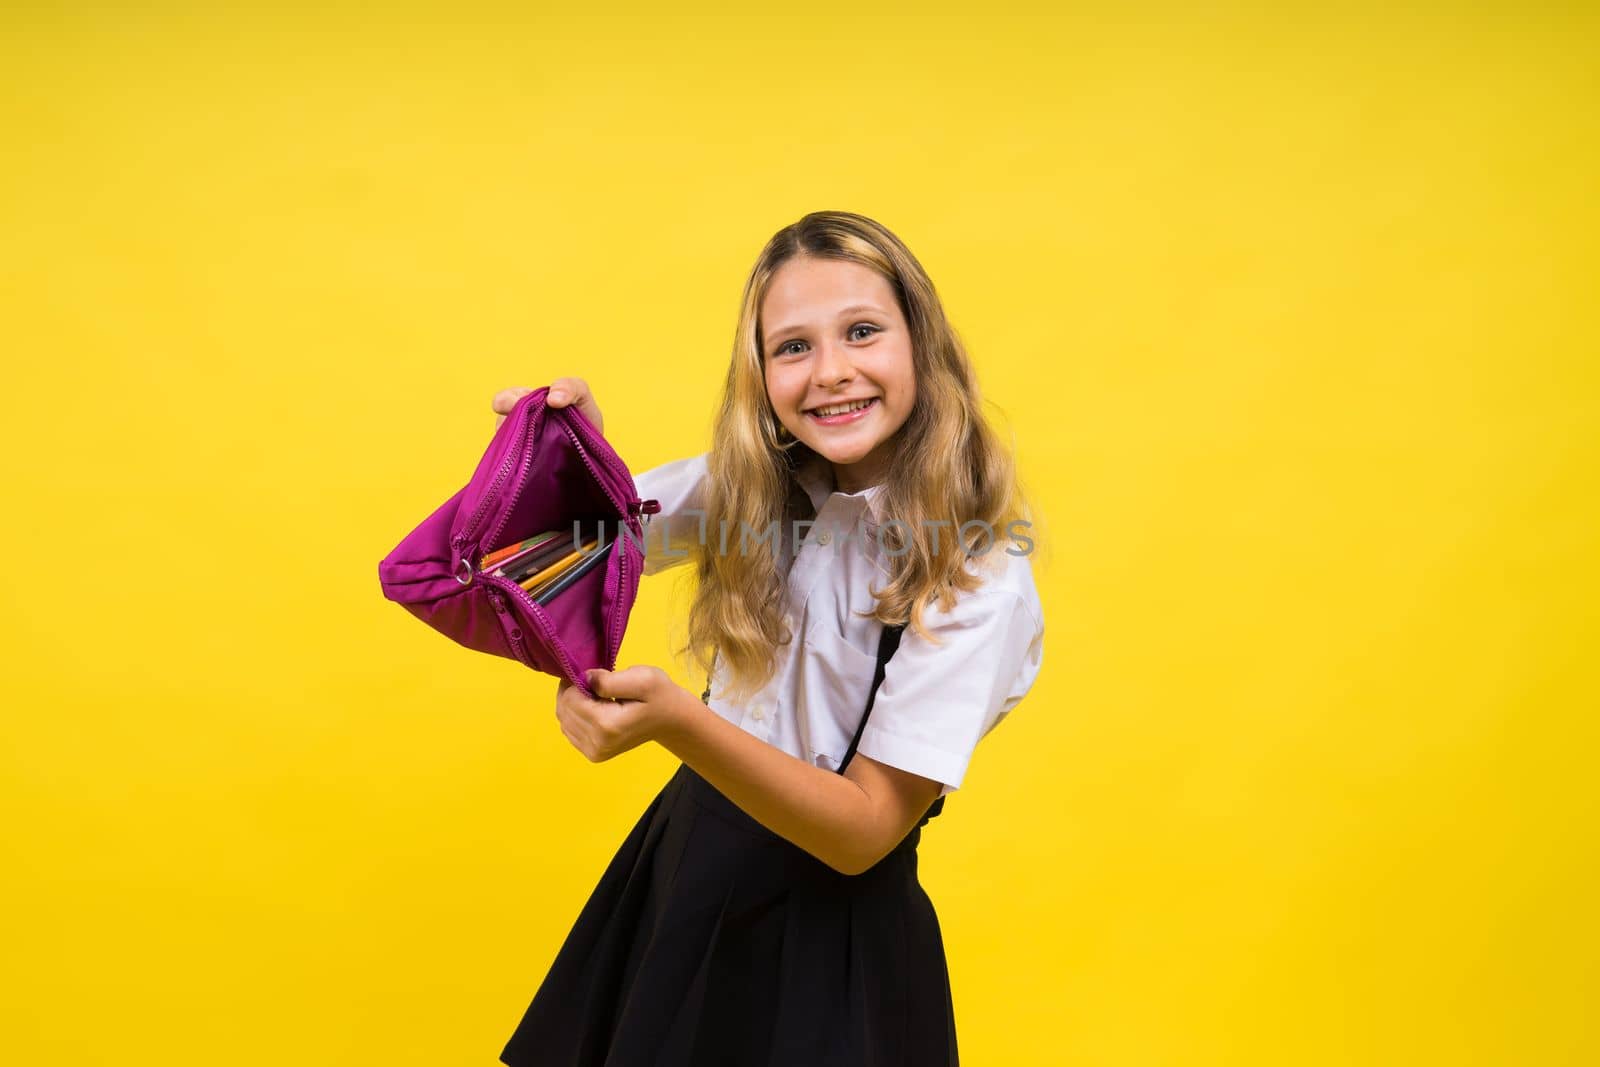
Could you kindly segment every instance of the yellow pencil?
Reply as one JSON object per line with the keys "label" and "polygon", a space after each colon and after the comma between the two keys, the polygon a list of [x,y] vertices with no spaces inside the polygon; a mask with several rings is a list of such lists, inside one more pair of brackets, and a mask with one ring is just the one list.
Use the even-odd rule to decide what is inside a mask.
{"label": "yellow pencil", "polygon": [[598,543],[598,538],[594,538],[584,543],[583,549],[574,549],[573,551],[534,575],[519,581],[520,586],[531,593],[536,588],[547,580],[558,575],[568,567],[583,559]]}

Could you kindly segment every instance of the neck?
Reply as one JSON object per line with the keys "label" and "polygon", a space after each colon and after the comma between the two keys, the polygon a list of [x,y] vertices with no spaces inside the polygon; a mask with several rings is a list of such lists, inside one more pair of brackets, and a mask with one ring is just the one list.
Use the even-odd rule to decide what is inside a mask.
{"label": "neck", "polygon": [[852,467],[841,468],[836,465],[831,465],[835,490],[848,494],[853,494],[880,483],[882,479],[879,473],[856,469]]}

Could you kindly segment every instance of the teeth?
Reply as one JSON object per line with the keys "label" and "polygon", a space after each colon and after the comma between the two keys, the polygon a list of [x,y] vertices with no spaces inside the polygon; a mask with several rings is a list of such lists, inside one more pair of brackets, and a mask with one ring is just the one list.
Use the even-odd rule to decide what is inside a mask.
{"label": "teeth", "polygon": [[820,416],[831,416],[861,409],[871,403],[871,399],[850,403],[816,408],[814,413]]}

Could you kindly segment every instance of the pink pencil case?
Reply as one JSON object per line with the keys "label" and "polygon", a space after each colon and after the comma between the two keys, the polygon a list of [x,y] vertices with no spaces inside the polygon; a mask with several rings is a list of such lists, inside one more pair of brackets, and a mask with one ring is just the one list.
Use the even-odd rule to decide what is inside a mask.
{"label": "pink pencil case", "polygon": [[[439,506],[378,564],[383,595],[464,647],[515,660],[534,670],[567,679],[589,694],[584,672],[591,668],[613,669],[644,566],[642,517],[659,511],[658,501],[640,499],[628,468],[589,420],[574,407],[548,408],[545,403],[548,386],[521,397],[496,432],[468,484]],[[550,530],[573,530],[575,519],[584,531],[603,530],[600,552],[608,554],[543,605],[516,582],[484,571],[478,561],[499,549]]]}

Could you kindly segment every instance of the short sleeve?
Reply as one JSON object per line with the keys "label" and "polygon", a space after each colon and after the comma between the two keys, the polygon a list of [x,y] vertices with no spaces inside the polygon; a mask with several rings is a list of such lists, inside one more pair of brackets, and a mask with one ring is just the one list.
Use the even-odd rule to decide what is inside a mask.
{"label": "short sleeve", "polygon": [[708,452],[654,467],[633,477],[640,500],[657,500],[661,510],[650,517],[645,529],[645,557],[644,574],[651,575],[688,562],[703,539],[706,519],[704,513]]}
{"label": "short sleeve", "polygon": [[1001,589],[981,588],[961,596],[948,612],[940,612],[936,603],[924,609],[924,625],[944,643],[935,645],[908,625],[887,667],[857,749],[868,758],[943,783],[940,797],[958,789],[978,743],[1019,703],[1032,686],[1042,664],[1043,636],[1042,611],[1029,568],[1023,563],[1020,575]]}

